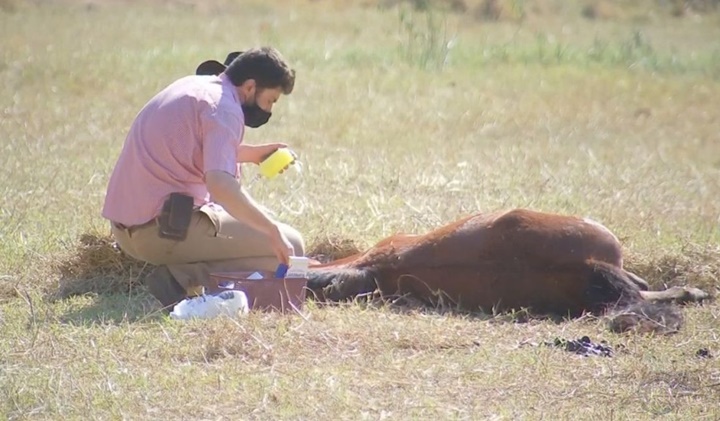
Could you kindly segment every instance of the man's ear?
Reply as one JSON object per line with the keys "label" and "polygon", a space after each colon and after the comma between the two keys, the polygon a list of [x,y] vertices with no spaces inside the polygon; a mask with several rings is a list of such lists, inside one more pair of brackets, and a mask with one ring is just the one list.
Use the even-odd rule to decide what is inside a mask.
{"label": "man's ear", "polygon": [[242,100],[246,100],[255,96],[256,94],[256,81],[253,79],[246,79],[238,88],[242,95]]}

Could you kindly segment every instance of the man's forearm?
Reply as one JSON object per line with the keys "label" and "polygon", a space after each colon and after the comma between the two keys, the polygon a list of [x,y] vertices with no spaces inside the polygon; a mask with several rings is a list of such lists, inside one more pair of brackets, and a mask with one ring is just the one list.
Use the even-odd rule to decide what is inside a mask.
{"label": "man's forearm", "polygon": [[244,144],[238,146],[237,162],[242,163],[246,163],[253,162],[254,155],[252,150],[252,146]]}
{"label": "man's forearm", "polygon": [[234,177],[224,172],[216,171],[211,171],[206,176],[206,180],[208,189],[214,200],[218,203],[232,216],[240,221],[244,222],[256,229],[264,233],[269,234],[276,228],[275,222],[265,213],[260,208],[250,196],[242,189],[240,185]]}

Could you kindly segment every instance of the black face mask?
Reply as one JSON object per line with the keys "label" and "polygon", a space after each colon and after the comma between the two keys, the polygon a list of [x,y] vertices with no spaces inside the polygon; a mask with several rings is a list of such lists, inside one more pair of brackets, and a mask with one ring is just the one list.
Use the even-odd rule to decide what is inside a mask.
{"label": "black face mask", "polygon": [[252,128],[256,128],[261,126],[268,122],[272,114],[271,112],[268,112],[259,107],[256,103],[249,105],[242,105],[244,116],[245,125]]}

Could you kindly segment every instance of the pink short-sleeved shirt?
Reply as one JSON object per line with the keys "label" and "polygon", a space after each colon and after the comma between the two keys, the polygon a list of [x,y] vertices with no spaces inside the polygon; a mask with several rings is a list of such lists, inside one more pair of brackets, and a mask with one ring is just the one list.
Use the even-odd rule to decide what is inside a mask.
{"label": "pink short-sleeved shirt", "polygon": [[128,226],[139,225],[151,220],[158,215],[166,198],[173,192],[185,193],[193,196],[196,205],[200,206],[211,201],[204,180],[204,174],[211,170],[223,170],[237,177],[238,173],[237,154],[244,132],[244,119],[240,101],[236,89],[225,75],[218,76],[190,76],[179,79],[154,96],[140,111],[132,125],[109,181],[102,215],[108,220]]}

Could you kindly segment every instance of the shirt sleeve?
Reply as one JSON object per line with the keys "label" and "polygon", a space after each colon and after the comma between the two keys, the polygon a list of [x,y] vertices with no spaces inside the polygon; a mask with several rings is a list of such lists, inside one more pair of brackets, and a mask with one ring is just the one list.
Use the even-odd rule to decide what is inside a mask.
{"label": "shirt sleeve", "polygon": [[203,155],[203,174],[213,170],[219,170],[224,171],[234,176],[237,176],[237,149],[242,139],[244,128],[240,116],[237,116],[227,111],[213,110],[209,108],[200,114]]}

